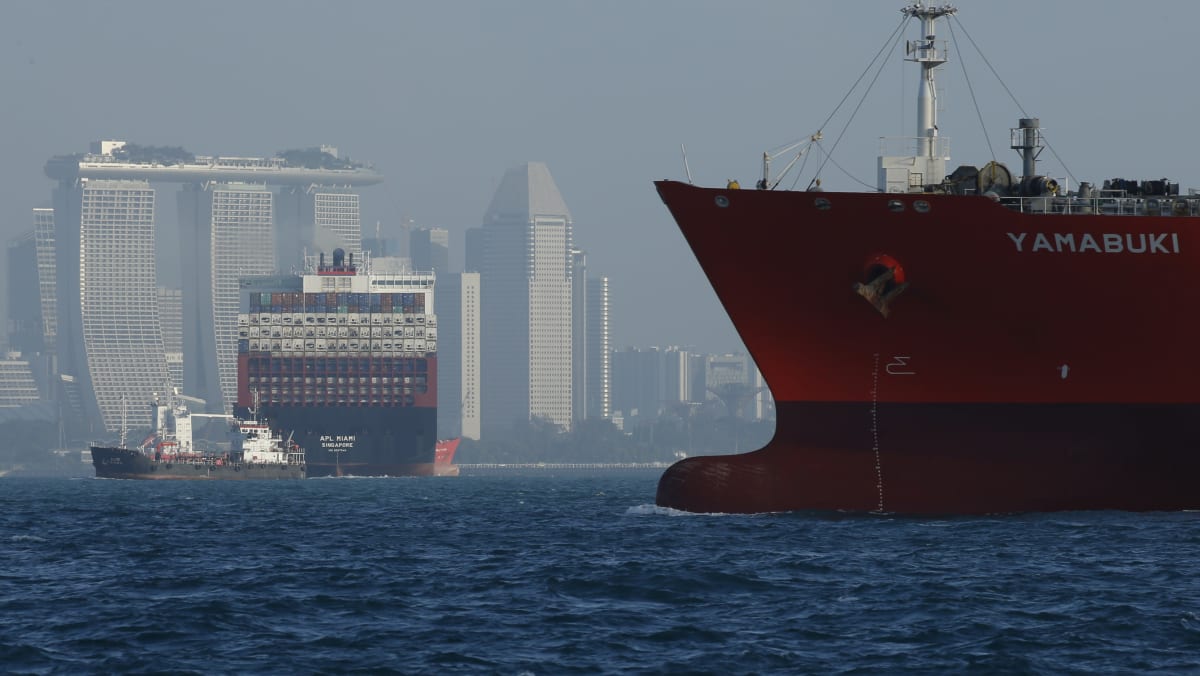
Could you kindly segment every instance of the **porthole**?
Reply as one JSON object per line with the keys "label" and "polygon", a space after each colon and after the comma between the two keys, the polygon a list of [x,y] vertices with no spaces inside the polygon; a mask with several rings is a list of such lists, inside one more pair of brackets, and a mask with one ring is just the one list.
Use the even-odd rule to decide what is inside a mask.
{"label": "porthole", "polygon": [[928,201],[922,200],[916,200],[913,204],[913,209],[919,213],[928,213],[931,207]]}
{"label": "porthole", "polygon": [[904,211],[904,203],[899,200],[889,200],[888,205],[888,209],[893,212],[898,213]]}
{"label": "porthole", "polygon": [[729,206],[729,202],[728,198],[723,195],[719,195],[715,197],[715,202],[717,206],[721,208],[725,208]]}
{"label": "porthole", "polygon": [[827,211],[831,209],[831,203],[828,199],[824,198],[817,198],[814,200],[814,204],[817,209],[821,211]]}

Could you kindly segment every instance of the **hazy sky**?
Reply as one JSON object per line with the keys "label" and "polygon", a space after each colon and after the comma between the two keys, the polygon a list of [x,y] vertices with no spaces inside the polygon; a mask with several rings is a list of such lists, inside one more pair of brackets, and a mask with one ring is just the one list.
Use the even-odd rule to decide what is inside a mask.
{"label": "hazy sky", "polygon": [[[753,186],[763,151],[815,133],[900,22],[900,0],[444,1],[73,2],[40,0],[0,4],[0,119],[4,136],[0,175],[0,234],[8,238],[32,226],[30,209],[47,201],[52,184],[41,171],[50,155],[85,151],[89,141],[112,137],[147,145],[180,145],[195,153],[268,156],[280,150],[328,143],[382,171],[386,181],[362,191],[363,225],[393,227],[403,219],[451,230],[453,266],[461,266],[463,229],[478,225],[505,169],[533,160],[546,162],[573,216],[577,244],[588,251],[592,269],[611,278],[613,346],[692,345],[706,351],[742,351],[741,343],[651,183],[656,178],[684,178],[680,145],[684,143],[695,182],[720,185],[731,177]],[[952,163],[983,165],[994,156],[1020,171],[1007,131],[1025,114],[1038,117],[1061,163],[1047,149],[1041,157],[1045,173],[1101,183],[1104,178],[1167,178],[1200,188],[1200,168],[1194,143],[1200,112],[1195,73],[1200,53],[1200,4],[1189,0],[1149,1],[961,0],[954,30],[964,52],[942,68],[941,134],[951,138]],[[832,157],[850,175],[873,186],[880,136],[913,135],[917,71],[893,54]],[[861,185],[830,163],[822,174],[826,189],[858,190]],[[859,98],[857,92],[823,132],[830,150]],[[1019,111],[965,36],[969,34],[1026,111]],[[159,201],[160,218],[174,218],[174,191]],[[962,65],[981,109],[977,115]],[[992,145],[990,152],[978,118],[981,114]],[[755,238],[753,223],[740,234]]]}

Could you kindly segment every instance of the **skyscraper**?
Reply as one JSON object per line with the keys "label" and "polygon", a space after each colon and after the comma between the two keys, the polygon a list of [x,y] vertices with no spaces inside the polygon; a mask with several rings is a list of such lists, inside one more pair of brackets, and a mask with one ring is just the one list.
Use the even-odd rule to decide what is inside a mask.
{"label": "skyscraper", "polygon": [[19,352],[28,363],[41,393],[48,398],[54,391],[54,383],[57,372],[56,346],[57,342],[57,314],[54,218],[53,208],[35,208],[32,213],[33,229],[9,243],[8,289],[9,348]]}
{"label": "skyscraper", "polygon": [[55,231],[54,210],[50,208],[34,208],[33,212],[37,265],[38,292],[42,318],[44,346],[52,362],[57,348],[57,297],[55,255]]}
{"label": "skyscraper", "polygon": [[247,276],[267,275],[275,271],[273,195],[264,185],[237,183],[185,184],[179,194],[181,239],[184,249],[182,268],[183,275],[184,389],[190,395],[205,399],[211,409],[231,413],[237,390],[237,319],[239,308],[239,278]]}
{"label": "skyscraper", "polygon": [[480,439],[480,275],[475,273],[437,275],[436,302],[439,326],[438,394],[438,428],[441,435],[447,437],[460,436],[473,439]]}
{"label": "skyscraper", "polygon": [[627,420],[642,417],[652,418],[657,416],[670,385],[663,382],[664,378],[663,358],[657,347],[646,349],[628,348],[614,352],[611,357],[613,376],[613,391],[612,404],[613,408],[620,411]]}
{"label": "skyscraper", "polygon": [[587,343],[584,364],[588,377],[587,382],[585,418],[609,418],[611,414],[611,355],[610,342],[608,277],[588,277],[585,286]]}
{"label": "skyscraper", "polygon": [[573,248],[570,252],[571,259],[572,333],[572,410],[576,421],[587,418],[588,372],[586,365],[586,359],[588,339],[587,322],[587,300],[586,287],[587,271],[586,252]]}
{"label": "skyscraper", "polygon": [[479,272],[482,268],[483,263],[484,231],[482,227],[474,227],[466,229],[464,236],[464,261],[463,270],[466,272]]}
{"label": "skyscraper", "polygon": [[0,409],[6,409],[24,406],[38,402],[41,398],[32,370],[32,366],[28,360],[11,356],[0,359]]}
{"label": "skyscraper", "polygon": [[609,352],[608,299],[608,278],[589,276],[586,252],[572,249],[572,310],[573,412],[577,420],[592,418],[606,418],[610,416],[610,398],[611,382]]}
{"label": "skyscraper", "polygon": [[402,248],[400,241],[394,236],[392,228],[385,228],[382,222],[377,221],[373,230],[365,227],[362,245],[364,252],[369,252],[372,260],[387,257],[400,257]]}
{"label": "skyscraper", "polygon": [[[181,318],[187,334],[185,386],[193,381],[213,407],[228,408],[236,369],[225,357],[236,349],[237,284],[239,276],[302,266],[302,251],[316,252],[316,245],[335,241],[352,252],[361,250],[357,186],[381,183],[382,176],[362,164],[336,158],[336,149],[324,148],[285,152],[270,158],[194,156],[178,148],[133,146],[119,140],[94,143],[90,154],[55,156],[46,163],[45,174],[56,182],[52,210],[44,210],[46,237],[38,236],[39,269],[54,269],[58,317],[46,334],[55,338],[59,392],[72,434],[95,435],[100,422],[111,431],[120,426],[120,399],[127,399],[129,428],[149,426],[146,398],[179,380],[178,374],[168,376],[162,324]],[[162,317],[157,292],[155,261],[167,253],[155,251],[154,222],[155,195],[149,180],[185,184],[178,194],[183,254],[180,269],[183,280],[181,314]],[[280,223],[292,257],[282,263],[274,254],[271,223]],[[41,259],[43,241],[55,251],[44,263]],[[267,186],[280,186],[284,199],[276,200]],[[132,369],[123,360],[131,353],[139,356]],[[291,218],[277,218],[282,205]]]}
{"label": "skyscraper", "polygon": [[60,185],[59,196],[63,201],[61,210],[56,202],[56,213],[78,214],[78,219],[56,217],[56,239],[59,255],[60,329],[67,325],[78,337],[74,358],[62,371],[78,378],[86,374],[103,427],[111,432],[120,430],[124,421],[133,428],[150,426],[150,409],[144,405],[150,392],[160,391],[169,383],[158,306],[155,240],[155,191],[143,180],[80,179],[74,186]]}
{"label": "skyscraper", "polygon": [[625,418],[655,418],[664,411],[684,402],[701,402],[708,397],[705,387],[705,358],[677,347],[662,349],[653,347],[646,349],[628,348],[610,353],[612,378],[611,408],[623,412]]}
{"label": "skyscraper", "polygon": [[572,241],[571,215],[544,163],[532,162],[507,171],[484,217],[483,259],[481,269],[482,316],[482,432],[484,436],[510,428],[514,422],[541,418],[568,430],[572,422],[572,319],[570,254]]}
{"label": "skyscraper", "polygon": [[44,346],[42,308],[38,294],[31,292],[31,288],[38,276],[35,230],[30,230],[7,242],[8,331],[7,342],[9,349],[28,355],[43,352]]}
{"label": "skyscraper", "polygon": [[409,251],[413,269],[419,271],[435,271],[439,276],[449,272],[449,234],[446,229],[437,227],[431,228],[421,227],[411,232]]}
{"label": "skyscraper", "polygon": [[164,344],[164,352],[168,371],[170,387],[182,389],[184,385],[183,316],[183,296],[181,290],[163,287],[158,287],[159,308]]}
{"label": "skyscraper", "polygon": [[277,217],[279,234],[277,255],[280,268],[303,270],[305,250],[310,256],[320,251],[329,252],[341,247],[346,253],[361,257],[363,247],[359,195],[354,188],[309,185],[305,186],[286,186],[280,190]]}

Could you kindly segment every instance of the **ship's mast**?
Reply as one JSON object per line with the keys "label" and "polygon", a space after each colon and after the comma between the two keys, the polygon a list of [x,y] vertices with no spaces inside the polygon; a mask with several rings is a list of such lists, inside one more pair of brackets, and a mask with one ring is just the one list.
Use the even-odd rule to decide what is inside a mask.
{"label": "ship's mast", "polygon": [[[937,96],[935,69],[947,61],[944,42],[939,46],[935,30],[937,19],[956,13],[957,9],[947,4],[932,6],[921,1],[912,3],[900,10],[906,17],[920,19],[921,35],[919,39],[907,41],[906,60],[919,64],[921,81],[918,89],[917,126],[916,136],[893,140],[903,142],[903,146],[891,145],[886,138],[879,158],[877,187],[880,192],[892,193],[921,192],[932,188],[944,180],[946,163],[950,160],[948,139],[940,137],[937,121]],[[904,154],[895,154],[898,149]]]}
{"label": "ship's mast", "polygon": [[917,132],[918,145],[916,154],[920,157],[934,158],[937,151],[935,139],[938,135],[936,97],[935,69],[947,61],[945,51],[938,48],[936,40],[936,20],[943,16],[954,14],[957,10],[949,4],[938,6],[928,6],[923,2],[917,2],[901,10],[906,16],[918,18],[921,23],[921,39],[907,42],[907,60],[921,64],[921,78],[918,91]]}

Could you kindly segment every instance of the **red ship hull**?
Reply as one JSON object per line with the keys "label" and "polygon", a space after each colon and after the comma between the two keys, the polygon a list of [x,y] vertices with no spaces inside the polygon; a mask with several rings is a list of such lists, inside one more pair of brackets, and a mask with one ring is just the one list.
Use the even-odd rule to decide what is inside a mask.
{"label": "red ship hull", "polygon": [[[747,512],[822,509],[924,513],[969,513],[1064,509],[1180,509],[1200,507],[1200,493],[1190,479],[1200,468],[1200,399],[1194,355],[1198,323],[1191,309],[1193,271],[1200,268],[1200,217],[1021,213],[981,196],[714,190],[664,180],[655,184],[777,400],[777,434],[765,449],[744,455],[688,458],[669,469],[659,483],[658,504],[692,511]],[[881,261],[907,283],[883,313],[854,289],[880,271]]]}
{"label": "red ship hull", "polygon": [[446,440],[438,440],[435,446],[435,453],[434,472],[435,476],[458,476],[460,472],[460,468],[453,463],[455,454],[461,440],[461,438],[454,438]]}

